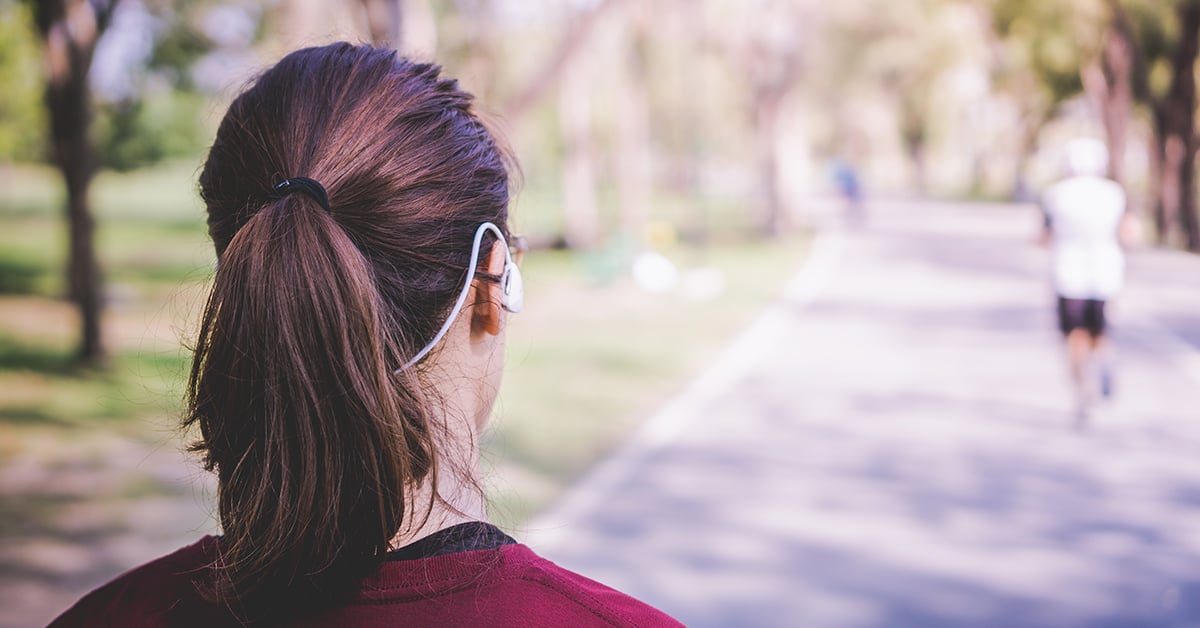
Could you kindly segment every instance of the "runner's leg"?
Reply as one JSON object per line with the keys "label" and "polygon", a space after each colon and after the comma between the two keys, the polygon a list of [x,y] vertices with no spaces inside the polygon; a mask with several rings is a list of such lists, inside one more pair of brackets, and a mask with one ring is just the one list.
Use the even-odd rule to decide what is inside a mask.
{"label": "runner's leg", "polygon": [[1082,427],[1087,418],[1090,409],[1092,397],[1089,374],[1089,365],[1092,347],[1092,335],[1089,330],[1086,319],[1087,304],[1086,300],[1059,297],[1057,305],[1059,327],[1065,338],[1070,376],[1076,404],[1077,426]]}
{"label": "runner's leg", "polygon": [[1087,304],[1086,321],[1091,340],[1090,345],[1091,361],[1095,366],[1099,387],[1100,394],[1106,398],[1112,396],[1113,382],[1111,364],[1111,353],[1106,340],[1107,321],[1105,314],[1105,301],[1099,300],[1089,300]]}

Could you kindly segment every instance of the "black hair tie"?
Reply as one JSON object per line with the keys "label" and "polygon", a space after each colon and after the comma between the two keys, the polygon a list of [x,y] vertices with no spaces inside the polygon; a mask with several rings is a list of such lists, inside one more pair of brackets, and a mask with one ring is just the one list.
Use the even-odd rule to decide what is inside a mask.
{"label": "black hair tie", "polygon": [[326,190],[319,182],[307,177],[296,177],[282,180],[272,188],[271,199],[276,200],[281,199],[290,194],[298,192],[306,194],[318,202],[325,211],[332,213]]}

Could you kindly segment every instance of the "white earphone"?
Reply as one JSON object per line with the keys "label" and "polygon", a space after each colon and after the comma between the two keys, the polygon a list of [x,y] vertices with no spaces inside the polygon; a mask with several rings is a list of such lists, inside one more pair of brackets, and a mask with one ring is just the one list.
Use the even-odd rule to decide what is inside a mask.
{"label": "white earphone", "polygon": [[407,362],[395,371],[396,375],[415,364],[428,354],[448,332],[464,304],[474,277],[478,262],[483,235],[489,230],[497,237],[497,245],[502,246],[505,257],[505,265],[501,275],[501,305],[507,312],[518,313],[523,309],[523,280],[519,268],[514,261],[503,234],[497,226],[490,222],[485,222],[478,227],[475,233],[468,267],[469,273],[449,316],[432,340]]}

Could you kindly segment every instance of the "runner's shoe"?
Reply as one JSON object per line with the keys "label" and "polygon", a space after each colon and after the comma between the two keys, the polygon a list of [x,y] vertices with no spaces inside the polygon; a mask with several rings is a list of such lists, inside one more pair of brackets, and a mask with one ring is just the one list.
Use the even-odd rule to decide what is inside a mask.
{"label": "runner's shoe", "polygon": [[1106,365],[1102,365],[1099,370],[1099,386],[1102,397],[1106,398],[1111,398],[1113,393],[1113,379],[1112,370]]}

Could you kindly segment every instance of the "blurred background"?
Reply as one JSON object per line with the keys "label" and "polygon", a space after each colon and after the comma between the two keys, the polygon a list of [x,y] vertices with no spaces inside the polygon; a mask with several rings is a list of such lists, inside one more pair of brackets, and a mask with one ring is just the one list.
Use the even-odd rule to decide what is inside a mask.
{"label": "blurred background", "polygon": [[[1171,313],[1151,312],[1157,341],[1126,337],[1172,359],[1145,364],[1146,380],[1181,378],[1178,390],[1196,390],[1200,269],[1200,221],[1196,193],[1196,61],[1200,35],[1200,3],[1189,0],[380,0],[0,0],[0,626],[42,625],[83,593],[127,568],[215,530],[212,482],[187,453],[177,423],[195,324],[214,265],[195,179],[221,114],[246,81],[291,49],[342,39],[392,45],[412,57],[435,60],[475,96],[484,119],[512,145],[522,168],[512,217],[534,248],[526,258],[527,310],[513,322],[506,384],[484,455],[496,520],[518,533],[707,368],[774,302],[807,289],[788,282],[834,233],[843,256],[868,260],[871,243],[902,241],[916,248],[880,257],[875,270],[939,246],[928,234],[953,234],[957,249],[931,264],[978,271],[966,284],[986,291],[987,262],[1022,260],[1013,270],[1029,288],[1020,309],[979,298],[970,303],[1000,314],[970,321],[975,334],[1018,328],[1036,349],[1010,359],[1039,362],[1040,427],[1064,428],[1068,391],[1034,238],[1041,224],[1035,204],[1040,189],[1062,175],[1063,145],[1076,136],[1102,139],[1111,151],[1110,176],[1124,185],[1141,228],[1142,283],[1168,292],[1147,292],[1142,303],[1169,303]],[[1144,394],[1172,407],[1137,405],[1126,421],[1199,414],[1197,396],[1178,396],[1173,388]],[[1198,486],[1184,479],[1169,518],[1200,528]],[[844,330],[813,368],[825,368],[863,348],[862,330]],[[1168,611],[1186,613],[1195,590],[1164,584]],[[688,605],[649,588],[647,594],[681,617]],[[939,358],[969,375],[978,353]],[[920,613],[878,625],[943,625]],[[1178,447],[1197,442],[1169,430],[1158,435]],[[889,315],[880,308],[862,322],[872,331]],[[1196,546],[1169,551],[1194,566]],[[1024,383],[1004,391],[994,380],[986,390],[1020,397]],[[828,615],[822,625],[873,625]],[[895,369],[922,373],[920,354]],[[787,614],[743,623],[774,626]],[[937,270],[925,270],[919,281],[938,284]],[[1023,413],[1009,408],[1003,419],[1021,422]],[[840,317],[873,311],[867,302]],[[962,489],[985,498],[986,484]],[[802,411],[784,401],[781,417]]]}

